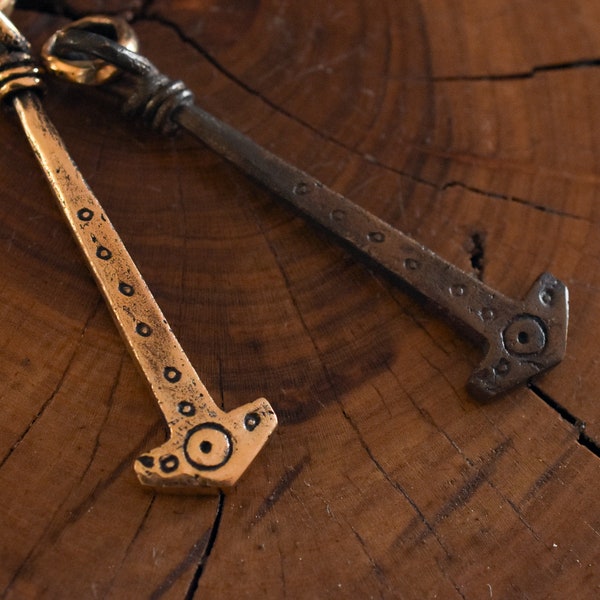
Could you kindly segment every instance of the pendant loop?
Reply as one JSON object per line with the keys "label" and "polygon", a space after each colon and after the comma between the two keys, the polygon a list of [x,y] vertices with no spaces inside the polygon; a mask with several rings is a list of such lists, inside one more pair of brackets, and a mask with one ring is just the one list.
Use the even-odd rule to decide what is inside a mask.
{"label": "pendant loop", "polygon": [[100,85],[114,77],[120,72],[119,68],[99,58],[84,58],[74,55],[73,58],[59,57],[53,52],[59,33],[74,29],[98,33],[128,49],[135,52],[138,48],[138,40],[132,28],[124,20],[98,15],[83,18],[69,25],[50,37],[41,50],[46,67],[53,73],[59,77],[73,82],[91,85]]}

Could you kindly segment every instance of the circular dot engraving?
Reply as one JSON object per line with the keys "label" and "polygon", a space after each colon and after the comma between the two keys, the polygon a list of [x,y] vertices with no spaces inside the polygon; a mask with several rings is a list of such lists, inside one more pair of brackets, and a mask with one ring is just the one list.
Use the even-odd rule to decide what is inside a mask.
{"label": "circular dot engraving", "polygon": [[96,251],[96,256],[101,259],[104,260],[109,260],[112,256],[112,252],[107,248],[103,246],[98,246],[97,250]]}
{"label": "circular dot engraving", "polygon": [[498,375],[505,375],[509,372],[510,368],[510,364],[508,360],[504,358],[502,358],[494,368],[494,372]]}
{"label": "circular dot engraving", "polygon": [[195,415],[196,411],[194,405],[189,402],[185,401],[178,402],[178,412],[185,416],[191,416]]}
{"label": "circular dot engraving", "polygon": [[293,190],[295,195],[305,195],[309,193],[310,191],[310,187],[308,183],[306,182],[300,181],[302,182],[299,182],[295,185]]}
{"label": "circular dot engraving", "polygon": [[190,465],[199,470],[213,470],[219,468],[225,464],[231,456],[233,449],[233,445],[231,436],[227,430],[217,423],[204,423],[190,430],[186,438],[184,446],[184,453]]}
{"label": "circular dot engraving", "polygon": [[175,383],[181,380],[181,372],[174,367],[168,366],[164,368],[163,374],[166,380],[171,383]]}
{"label": "circular dot engraving", "polygon": [[130,297],[134,295],[135,291],[133,286],[124,282],[120,282],[118,288],[119,292],[124,295]]}
{"label": "circular dot engraving", "polygon": [[368,233],[367,237],[369,241],[377,243],[381,243],[385,241],[385,236],[382,232],[376,231]]}
{"label": "circular dot engraving", "polygon": [[136,333],[143,337],[149,337],[152,333],[152,328],[147,324],[143,322],[139,322],[136,326]]}
{"label": "circular dot engraving", "polygon": [[552,289],[551,288],[548,288],[541,290],[539,294],[540,301],[545,305],[551,305],[554,297],[554,293]]}
{"label": "circular dot engraving", "polygon": [[260,424],[261,418],[257,413],[253,412],[254,413],[249,413],[245,416],[244,423],[245,427],[248,431],[252,431]]}
{"label": "circular dot engraving", "polygon": [[330,212],[330,219],[333,221],[338,222],[342,222],[346,217],[346,212],[341,209],[335,209]]}
{"label": "circular dot engraving", "polygon": [[456,297],[460,297],[464,295],[466,291],[466,287],[464,285],[460,284],[455,284],[450,287],[450,294]]}
{"label": "circular dot engraving", "polygon": [[479,313],[480,318],[484,321],[492,321],[495,317],[495,311],[492,309],[488,307],[483,307]]}
{"label": "circular dot engraving", "polygon": [[404,267],[410,270],[417,270],[420,266],[418,261],[412,258],[408,258],[404,260]]}
{"label": "circular dot engraving", "polygon": [[148,455],[143,455],[137,458],[137,459],[144,467],[148,468],[152,468],[154,465],[154,459],[152,456]]}
{"label": "circular dot engraving", "polygon": [[503,338],[506,349],[512,354],[519,355],[537,354],[545,348],[547,339],[546,332],[543,324],[540,320],[533,316],[524,314],[517,317],[507,326],[503,333]]}
{"label": "circular dot engraving", "polygon": [[77,216],[79,220],[86,222],[87,222],[91,221],[94,215],[93,211],[87,208],[82,208],[77,212]]}
{"label": "circular dot engraving", "polygon": [[171,454],[172,455],[168,455],[162,456],[159,460],[159,465],[161,470],[166,473],[170,473],[174,471],[178,468],[179,464],[179,460],[176,456]]}
{"label": "circular dot engraving", "polygon": [[479,384],[487,388],[492,377],[494,373],[494,370],[489,368],[483,368],[478,371],[472,375],[472,380],[476,380]]}

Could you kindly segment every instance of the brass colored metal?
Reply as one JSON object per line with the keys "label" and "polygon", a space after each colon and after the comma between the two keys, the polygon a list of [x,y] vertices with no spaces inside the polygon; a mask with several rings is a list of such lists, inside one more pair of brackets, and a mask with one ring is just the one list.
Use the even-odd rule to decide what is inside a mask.
{"label": "brass colored metal", "polygon": [[169,427],[169,439],[161,446],[139,457],[135,463],[135,470],[142,484],[159,489],[192,493],[211,492],[234,485],[266,442],[278,422],[270,404],[263,397],[227,413],[216,405],[186,356],[138,270],[101,206],[70,157],[56,130],[44,112],[39,97],[31,88],[37,88],[37,78],[24,71],[19,82],[9,64],[17,53],[20,57],[27,49],[23,38],[6,17],[0,14],[0,38],[7,51],[3,57],[6,68],[0,70],[0,89],[6,76],[14,88],[7,98],[14,106],[29,141],[117,324],[125,341],[147,380]]}
{"label": "brass colored metal", "polygon": [[448,262],[416,241],[329,188],[311,176],[269,152],[249,138],[192,103],[192,93],[180,82],[168,80],[147,59],[89,31],[71,28],[57,35],[54,51],[63,57],[75,52],[101,59],[118,67],[129,76],[129,87],[113,88],[121,96],[125,96],[124,108],[127,113],[139,117],[157,130],[170,131],[180,126],[287,202],[390,273],[418,291],[483,343],[485,356],[470,378],[469,387],[476,396],[487,398],[503,393],[558,364],[565,355],[568,321],[568,291],[565,284],[547,272],[540,275],[524,298],[515,300],[507,297]]}
{"label": "brass colored metal", "polygon": [[4,13],[5,15],[10,16],[10,13],[11,14],[15,4],[15,0],[0,0],[0,11]]}
{"label": "brass colored metal", "polygon": [[[53,53],[57,35],[56,33],[47,40],[42,49],[42,56],[48,69],[55,75],[73,82],[90,85],[101,85],[117,75],[119,70],[115,67],[100,59],[61,59]],[[112,39],[122,46],[132,51],[138,51],[138,40],[133,30],[124,20],[97,15],[83,18],[67,26],[63,31],[72,28],[95,31],[110,39]]]}
{"label": "brass colored metal", "polygon": [[27,41],[4,13],[0,10],[0,102],[24,90],[43,89],[43,83],[41,79],[42,71],[30,56],[30,47]]}

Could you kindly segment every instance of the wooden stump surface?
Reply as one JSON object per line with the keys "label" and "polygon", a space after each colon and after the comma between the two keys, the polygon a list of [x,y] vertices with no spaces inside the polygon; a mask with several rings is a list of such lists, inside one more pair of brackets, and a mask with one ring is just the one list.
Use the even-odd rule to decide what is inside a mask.
{"label": "wooden stump surface", "polygon": [[3,598],[398,598],[415,599],[598,598],[600,561],[598,349],[600,325],[600,4],[591,0],[347,1],[115,1],[27,3],[12,16],[38,52],[43,40],[71,18],[97,12],[121,12],[134,23],[144,53],[166,74],[187,81],[200,105],[510,297],[522,297],[540,273],[548,270],[568,285],[572,302],[567,356],[559,366],[527,386],[485,404],[470,397],[464,386],[482,351],[390,279],[380,275],[189,136],[162,137],[124,119],[111,96],[50,80],[44,104],[79,166],[120,233],[204,383],[226,411],[265,395],[279,414],[280,427],[235,489],[217,497],[183,497],[149,493],[139,486],[131,466],[137,454],[164,442],[166,429],[156,403],[126,351],[13,114],[4,109],[0,123],[0,593]]}

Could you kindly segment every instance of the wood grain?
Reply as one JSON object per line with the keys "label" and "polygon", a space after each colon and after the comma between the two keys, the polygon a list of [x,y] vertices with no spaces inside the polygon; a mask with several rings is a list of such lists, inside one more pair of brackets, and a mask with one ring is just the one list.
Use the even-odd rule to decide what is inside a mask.
{"label": "wood grain", "polygon": [[277,410],[281,426],[235,490],[217,499],[153,495],[139,488],[131,464],[137,454],[165,440],[160,412],[131,361],[10,111],[0,121],[0,408],[0,596],[8,598],[566,598],[596,598],[600,587],[599,429],[597,335],[600,325],[600,177],[600,132],[596,98],[600,83],[600,7],[590,0],[441,2],[289,1],[157,0],[150,2],[46,2],[14,13],[15,21],[37,49],[68,18],[93,12],[123,12],[132,20],[145,53],[168,75],[185,80],[200,105],[509,296],[522,297],[540,272],[548,270],[568,284],[571,295],[570,333],[566,360],[531,386],[484,405],[469,397],[464,385],[481,351],[394,282],[374,272],[190,137],[162,138],[123,118],[114,100],[100,92],[49,81],[45,105],[83,173],[107,211],[208,389],[227,411],[264,394]]}

